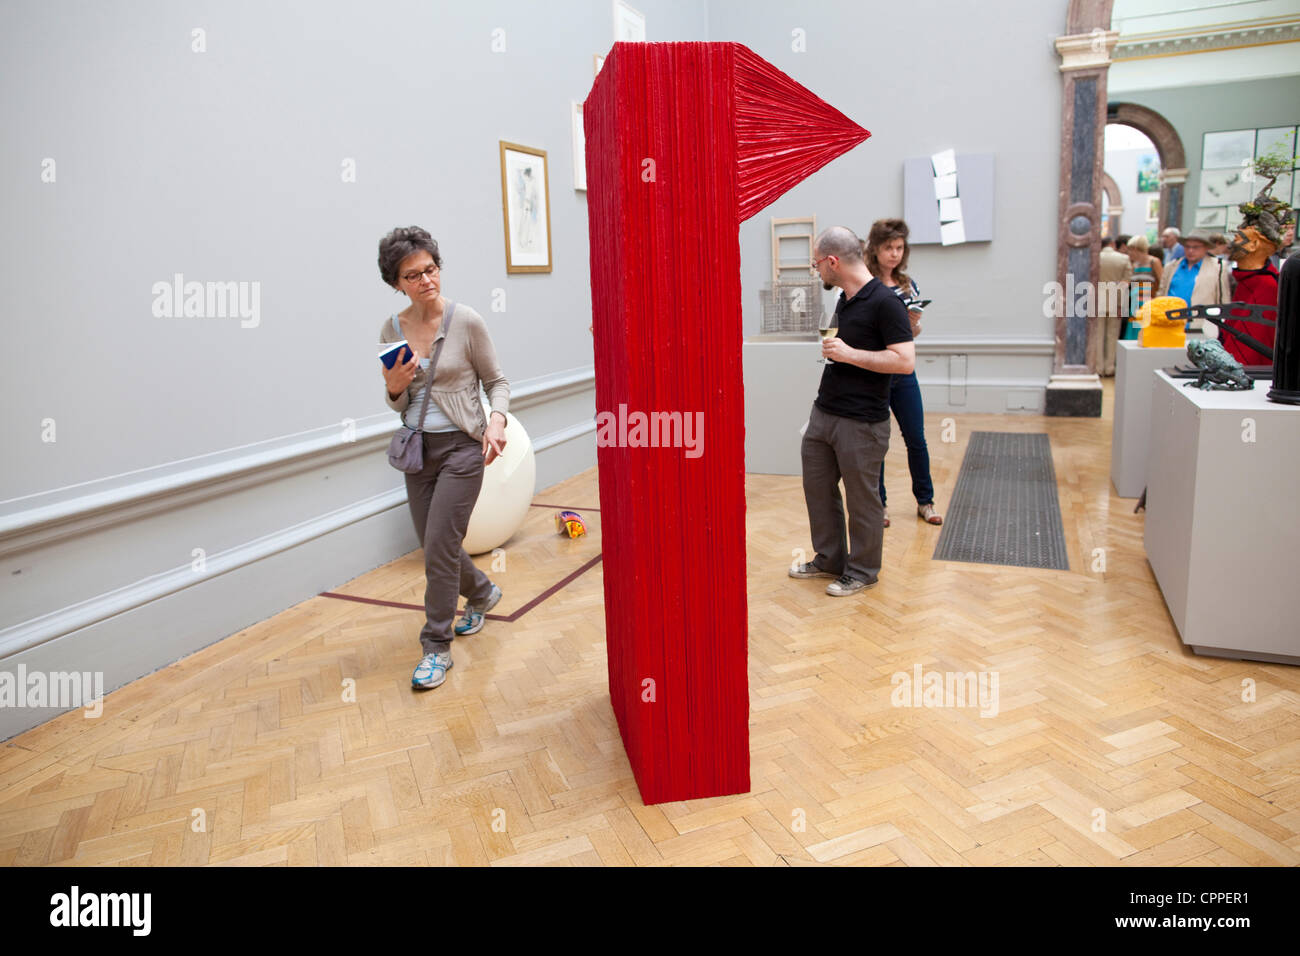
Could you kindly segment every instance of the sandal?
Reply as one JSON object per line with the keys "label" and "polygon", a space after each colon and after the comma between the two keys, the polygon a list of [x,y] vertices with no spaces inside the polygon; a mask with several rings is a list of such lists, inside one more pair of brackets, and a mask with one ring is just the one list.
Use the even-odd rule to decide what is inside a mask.
{"label": "sandal", "polygon": [[943,520],[941,515],[935,509],[933,503],[928,503],[923,505],[919,505],[917,511],[919,517],[923,519],[928,523],[934,525],[941,525]]}
{"label": "sandal", "polygon": [[890,518],[889,520],[887,509],[882,508],[883,520],[883,527],[890,527]]}

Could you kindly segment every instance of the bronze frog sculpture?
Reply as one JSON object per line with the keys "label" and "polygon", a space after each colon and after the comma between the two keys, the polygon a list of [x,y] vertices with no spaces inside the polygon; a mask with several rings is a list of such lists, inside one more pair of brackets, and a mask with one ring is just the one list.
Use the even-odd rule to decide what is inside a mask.
{"label": "bronze frog sculpture", "polygon": [[1194,339],[1187,342],[1186,350],[1189,358],[1200,371],[1198,378],[1192,382],[1185,383],[1185,387],[1193,386],[1206,390],[1248,390],[1254,388],[1254,382],[1246,373],[1240,362],[1226,351],[1218,341],[1213,339]]}

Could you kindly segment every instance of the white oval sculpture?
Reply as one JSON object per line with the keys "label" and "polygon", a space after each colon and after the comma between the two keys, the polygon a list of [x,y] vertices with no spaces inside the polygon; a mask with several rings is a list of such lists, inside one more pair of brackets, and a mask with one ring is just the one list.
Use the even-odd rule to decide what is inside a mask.
{"label": "white oval sculpture", "polygon": [[[508,412],[505,430],[506,445],[504,451],[484,470],[482,486],[470,519],[463,545],[466,552],[473,555],[489,552],[503,544],[518,530],[527,515],[535,489],[536,472],[534,451],[529,437],[521,423]],[[490,411],[485,405],[485,416],[490,417]]]}

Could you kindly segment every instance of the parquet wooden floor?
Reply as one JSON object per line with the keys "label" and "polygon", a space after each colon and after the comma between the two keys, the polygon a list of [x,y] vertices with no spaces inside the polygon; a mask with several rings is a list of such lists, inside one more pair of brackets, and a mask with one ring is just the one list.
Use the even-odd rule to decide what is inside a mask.
{"label": "parquet wooden floor", "polygon": [[[947,505],[971,430],[1045,431],[1051,436],[1071,569],[1066,572],[932,561],[939,530],[912,519],[905,453],[896,430],[886,472],[894,503],[880,587],[846,600],[823,596],[821,583],[787,578],[794,549],[809,547],[798,478],[748,477],[752,793],[645,808],[637,794],[607,699],[600,562],[512,621],[496,620],[454,647],[455,666],[443,688],[418,694],[408,687],[422,619],[416,610],[316,597],[109,695],[98,721],[69,713],[0,747],[0,863],[7,865],[614,864],[816,865],[1295,864],[1300,860],[1300,669],[1197,657],[1183,650],[1143,554],[1141,517],[1109,485],[1110,393],[1102,420],[956,415],[956,442],[941,442],[942,414],[927,420],[938,504]],[[573,542],[555,535],[551,508],[535,508],[493,575],[506,594],[495,614],[505,618],[600,554],[600,513],[594,469],[540,493],[536,501],[576,508],[587,517],[590,535]],[[999,673],[998,713],[982,717],[979,707],[892,707],[892,674],[927,671]],[[338,593],[419,606],[423,565],[416,552],[333,589]]]}

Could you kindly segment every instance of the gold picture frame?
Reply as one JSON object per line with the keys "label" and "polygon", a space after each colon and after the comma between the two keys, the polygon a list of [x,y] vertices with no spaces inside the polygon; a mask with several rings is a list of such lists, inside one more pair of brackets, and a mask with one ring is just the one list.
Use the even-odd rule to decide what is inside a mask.
{"label": "gold picture frame", "polygon": [[549,201],[549,169],[546,151],[499,140],[503,210],[503,224],[506,256],[507,274],[534,273],[550,273],[552,269],[552,254]]}

